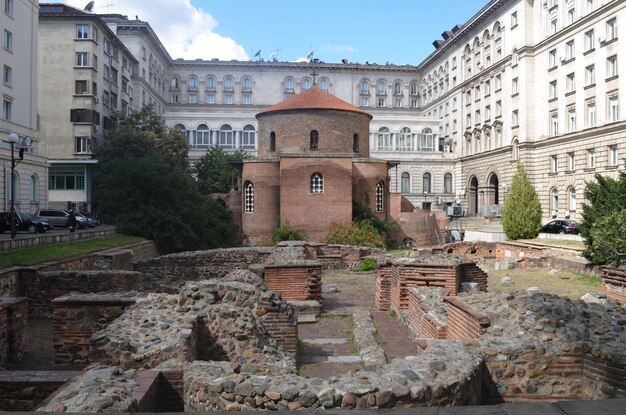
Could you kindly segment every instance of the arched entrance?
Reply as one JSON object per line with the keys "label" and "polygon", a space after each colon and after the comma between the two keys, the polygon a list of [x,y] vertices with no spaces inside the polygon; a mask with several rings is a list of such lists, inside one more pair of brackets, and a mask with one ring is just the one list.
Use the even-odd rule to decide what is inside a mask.
{"label": "arched entrance", "polygon": [[488,181],[487,200],[487,204],[492,205],[500,205],[499,194],[499,181],[498,176],[494,173],[492,173],[489,178]]}
{"label": "arched entrance", "polygon": [[478,179],[474,176],[470,177],[469,194],[469,216],[476,216],[478,213]]}

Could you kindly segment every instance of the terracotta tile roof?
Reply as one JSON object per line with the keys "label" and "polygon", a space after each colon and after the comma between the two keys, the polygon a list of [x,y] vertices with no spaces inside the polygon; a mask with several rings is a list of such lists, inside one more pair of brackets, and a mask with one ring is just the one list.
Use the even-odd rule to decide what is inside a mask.
{"label": "terracotta tile roof", "polygon": [[316,86],[314,86],[304,91],[290,97],[267,109],[257,114],[257,117],[264,114],[282,111],[317,109],[323,109],[355,112],[367,115],[372,119],[372,115],[363,110],[344,101],[331,94],[324,91]]}

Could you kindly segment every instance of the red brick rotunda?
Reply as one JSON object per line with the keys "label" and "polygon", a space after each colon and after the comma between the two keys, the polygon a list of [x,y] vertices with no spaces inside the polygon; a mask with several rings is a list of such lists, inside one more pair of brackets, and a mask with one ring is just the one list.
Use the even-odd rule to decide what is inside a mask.
{"label": "red brick rotunda", "polygon": [[388,219],[387,162],[370,158],[369,143],[369,125],[372,115],[314,86],[275,105],[256,115],[258,122],[258,159],[244,161],[242,176],[242,228],[245,244],[253,244],[269,239],[278,224],[288,225],[292,228],[306,230],[310,241],[321,241],[334,223],[343,224],[350,223],[352,219],[352,202],[356,201],[366,206],[381,219]]}

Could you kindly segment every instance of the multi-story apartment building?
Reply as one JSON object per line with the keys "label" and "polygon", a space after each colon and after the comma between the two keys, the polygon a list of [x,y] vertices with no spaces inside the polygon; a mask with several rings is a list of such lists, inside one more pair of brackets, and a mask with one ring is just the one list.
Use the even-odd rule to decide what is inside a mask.
{"label": "multi-story apartment building", "polygon": [[[391,161],[389,190],[400,192],[418,207],[441,209],[450,204],[461,205],[468,214],[497,214],[505,198],[518,160],[523,162],[539,194],[546,220],[552,216],[580,218],[585,182],[593,180],[596,173],[615,177],[624,166],[622,158],[626,151],[626,123],[618,101],[626,82],[618,73],[619,39],[626,17],[626,2],[615,0],[550,0],[546,1],[492,0],[463,25],[453,27],[434,42],[435,51],[416,67],[407,65],[309,62],[189,60],[171,59],[148,23],[116,15],[90,16],[84,18],[106,22],[133,58],[127,57],[133,67],[134,107],[152,103],[170,126],[184,130],[189,140],[191,163],[200,158],[210,146],[258,152],[256,113],[314,85],[374,115],[370,127],[371,156]],[[42,13],[42,28],[49,18]],[[78,20],[64,27],[71,31]],[[81,43],[72,38],[73,46]]]}
{"label": "multi-story apartment building", "polygon": [[[0,116],[0,162],[2,167],[0,173],[0,210],[9,211],[13,186],[16,209],[26,212],[35,211],[41,205],[47,205],[47,186],[48,180],[46,160],[41,154],[41,143],[37,123],[38,98],[37,93],[38,80],[37,76],[38,24],[38,2],[29,0],[1,0],[2,9],[0,13],[0,28],[3,38],[3,46],[0,50],[0,65],[2,69],[2,81],[0,85],[0,92],[2,103],[2,112]],[[10,133],[17,134],[20,139],[31,137],[33,146],[25,151],[23,160],[19,162],[11,181],[11,161],[10,146],[7,140]],[[19,161],[19,153],[16,147],[14,155]]]}
{"label": "multi-story apartment building", "polygon": [[49,206],[67,208],[70,203],[75,204],[82,210],[91,210],[91,180],[93,167],[97,162],[97,146],[104,138],[107,130],[113,125],[112,117],[116,111],[127,112],[135,108],[133,93],[133,74],[137,71],[138,61],[134,56],[100,17],[62,4],[40,4],[39,23],[39,93],[40,135],[43,145],[42,154],[48,158],[49,168]]}

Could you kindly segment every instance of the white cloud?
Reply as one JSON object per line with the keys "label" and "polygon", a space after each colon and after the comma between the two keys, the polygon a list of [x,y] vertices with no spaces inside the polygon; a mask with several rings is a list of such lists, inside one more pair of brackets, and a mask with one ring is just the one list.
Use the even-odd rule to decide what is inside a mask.
{"label": "white cloud", "polygon": [[330,51],[338,53],[357,53],[358,51],[355,47],[348,45],[341,45],[327,44],[323,46],[323,50]]}
{"label": "white cloud", "polygon": [[[127,15],[129,19],[135,19],[136,15],[140,20],[148,22],[157,34],[160,40],[173,58],[195,59],[200,58],[207,59],[218,58],[224,60],[236,59],[241,60],[248,60],[249,56],[243,47],[237,43],[234,39],[220,35],[215,30],[218,23],[210,14],[192,5],[190,0],[152,0],[148,3],[144,0],[129,0],[119,1],[107,8],[108,1],[104,0],[100,6],[97,0],[93,10],[96,14],[113,13]],[[88,0],[68,0],[63,2],[81,9],[87,4]]]}

